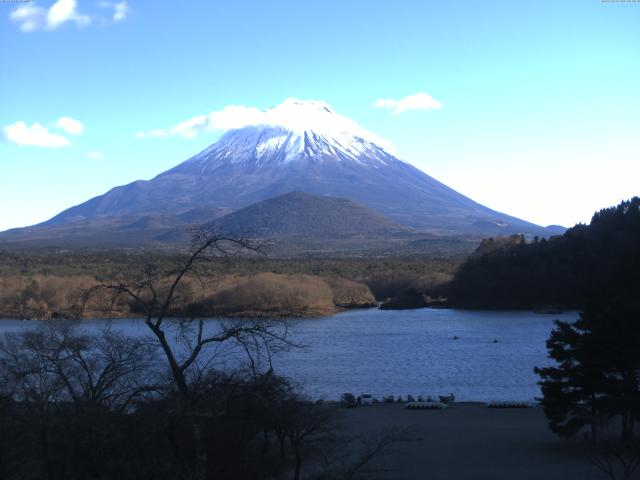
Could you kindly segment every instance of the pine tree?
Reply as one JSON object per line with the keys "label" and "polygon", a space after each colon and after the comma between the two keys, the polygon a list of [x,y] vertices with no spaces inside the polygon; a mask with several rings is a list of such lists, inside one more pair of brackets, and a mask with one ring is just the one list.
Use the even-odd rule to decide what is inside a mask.
{"label": "pine tree", "polygon": [[640,419],[640,304],[634,298],[627,298],[605,302],[593,302],[581,312],[580,319],[573,323],[556,321],[556,327],[552,332],[547,344],[550,357],[556,361],[557,365],[534,370],[541,378],[540,384],[543,395],[541,402],[552,431],[562,436],[573,436],[589,424],[595,442],[597,423],[618,417],[621,421],[621,436],[624,443],[631,442],[636,419]]}

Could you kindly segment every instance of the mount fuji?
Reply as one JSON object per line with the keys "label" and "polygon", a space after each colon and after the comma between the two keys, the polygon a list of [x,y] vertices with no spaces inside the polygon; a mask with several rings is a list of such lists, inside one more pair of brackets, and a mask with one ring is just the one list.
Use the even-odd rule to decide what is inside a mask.
{"label": "mount fuji", "polygon": [[335,112],[325,102],[288,99],[276,107],[260,112],[239,128],[228,131],[220,140],[191,158],[147,181],[140,180],[118,187],[71,208],[36,226],[11,230],[0,234],[0,243],[37,241],[52,244],[90,245],[95,243],[126,244],[129,240],[159,242],[172,236],[163,234],[189,224],[210,222],[247,206],[292,192],[302,192],[319,197],[344,198],[368,208],[403,227],[430,235],[482,237],[517,233],[545,236],[563,232],[561,227],[543,227],[484,207],[394,156],[389,145],[351,120]]}

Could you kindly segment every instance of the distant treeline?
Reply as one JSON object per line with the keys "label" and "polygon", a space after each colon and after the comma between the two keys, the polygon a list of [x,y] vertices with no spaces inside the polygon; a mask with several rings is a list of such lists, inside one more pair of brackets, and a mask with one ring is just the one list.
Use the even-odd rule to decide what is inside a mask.
{"label": "distant treeline", "polygon": [[[337,276],[367,283],[369,279],[373,282],[380,278],[411,278],[415,280],[425,279],[438,282],[448,279],[464,257],[441,258],[425,256],[406,257],[318,258],[280,258],[254,255],[229,258],[211,258],[203,268],[207,275],[230,274],[250,275],[263,272],[286,274],[301,274],[327,276]],[[103,279],[112,278],[126,271],[138,270],[151,263],[160,269],[173,267],[182,256],[179,252],[117,250],[89,251],[61,249],[12,251],[0,249],[0,277],[45,275],[66,276],[91,275]]]}
{"label": "distant treeline", "polygon": [[522,236],[484,240],[477,250],[457,271],[449,287],[450,304],[468,308],[510,308],[581,307],[594,298],[614,299],[621,296],[640,298],[640,198],[635,197],[618,205],[595,213],[589,225],[578,224],[561,236],[527,242]]}
{"label": "distant treeline", "polygon": [[[342,308],[363,307],[396,295],[408,289],[431,291],[449,281],[459,261],[427,258],[297,259],[279,259],[260,256],[225,258],[210,258],[200,266],[197,277],[190,275],[181,287],[182,304],[176,306],[175,315],[225,315],[304,316],[329,315]],[[178,253],[112,251],[94,252],[46,251],[0,252],[0,317],[21,318],[87,318],[111,316],[130,316],[137,313],[128,304],[121,302],[114,304],[97,296],[85,297],[84,293],[96,284],[139,274],[152,264],[157,271],[170,271],[182,258]]]}

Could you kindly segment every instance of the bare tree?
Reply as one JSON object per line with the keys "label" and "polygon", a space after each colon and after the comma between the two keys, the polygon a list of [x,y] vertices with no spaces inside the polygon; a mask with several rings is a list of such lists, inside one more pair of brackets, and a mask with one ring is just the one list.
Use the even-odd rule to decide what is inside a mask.
{"label": "bare tree", "polygon": [[[145,324],[158,342],[168,365],[172,380],[177,392],[183,424],[190,424],[194,441],[197,451],[193,469],[189,474],[192,478],[201,479],[206,477],[207,452],[202,446],[203,422],[197,419],[199,413],[194,410],[197,403],[199,381],[212,367],[216,355],[203,355],[204,349],[229,344],[240,346],[247,356],[251,369],[256,373],[261,359],[265,358],[270,369],[272,351],[292,344],[287,339],[288,328],[286,322],[261,320],[227,320],[208,325],[201,317],[170,321],[175,306],[183,300],[179,292],[183,281],[187,275],[194,275],[203,281],[200,266],[213,255],[227,258],[240,252],[260,252],[261,246],[242,236],[222,234],[211,226],[193,228],[192,249],[175,268],[164,272],[149,264],[139,278],[126,278],[98,285],[93,290],[105,290],[112,293],[112,303],[124,297],[143,315]],[[176,455],[180,456],[179,445],[175,445]],[[176,339],[172,343],[171,334]]]}
{"label": "bare tree", "polygon": [[[64,398],[64,388],[59,378],[50,371],[40,355],[33,355],[27,348],[23,348],[26,334],[33,334],[32,331],[12,334],[6,334],[0,344],[0,387],[5,398],[13,400],[20,405],[24,413],[18,417],[18,421],[26,418],[29,422],[22,422],[22,430],[32,430],[33,446],[33,453],[41,465],[41,469],[48,479],[54,478],[54,466],[53,455],[51,451],[51,434],[58,402]],[[7,409],[15,416],[14,409]]]}
{"label": "bare tree", "polygon": [[4,391],[0,393],[30,405],[54,406],[59,405],[72,405],[78,409],[97,408],[121,412],[127,411],[133,401],[148,393],[156,392],[158,388],[153,368],[157,347],[142,339],[131,338],[105,327],[96,335],[83,334],[77,331],[77,325],[68,321],[50,321],[39,325],[36,329],[5,334],[0,343],[0,374]]}
{"label": "bare tree", "polygon": [[303,402],[296,398],[292,398],[280,407],[285,423],[286,437],[293,450],[294,462],[293,480],[300,480],[303,462],[306,451],[313,449],[320,444],[330,442],[336,431],[337,409],[321,405],[316,405],[310,402]]}
{"label": "bare tree", "polygon": [[49,321],[39,324],[36,328],[5,334],[0,341],[0,396],[5,397],[13,423],[19,422],[23,427],[14,429],[30,437],[38,452],[24,451],[48,478],[61,478],[63,470],[73,468],[84,461],[65,461],[71,450],[61,446],[60,438],[64,437],[64,444],[72,444],[84,448],[97,447],[83,442],[81,436],[63,434],[81,431],[85,438],[107,437],[110,419],[129,413],[133,402],[142,401],[146,395],[157,391],[152,364],[157,347],[142,339],[130,338],[106,328],[96,335],[84,334],[78,331],[77,324],[67,321]]}
{"label": "bare tree", "polygon": [[[165,272],[159,272],[156,267],[148,265],[140,277],[133,279],[124,279],[98,285],[93,289],[103,289],[113,293],[113,301],[122,296],[128,299],[144,315],[144,323],[157,340],[166,359],[175,385],[185,408],[189,405],[190,391],[189,370],[193,367],[197,367],[203,349],[210,345],[217,345],[230,341],[237,343],[249,354],[249,359],[253,364],[261,346],[265,348],[269,360],[271,351],[283,345],[289,345],[286,323],[269,321],[224,321],[219,323],[217,329],[207,329],[202,318],[181,319],[177,322],[166,322],[173,312],[172,307],[180,302],[179,287],[187,274],[193,274],[202,280],[199,268],[212,254],[227,257],[241,251],[260,252],[261,246],[244,237],[222,234],[212,227],[193,227],[192,251],[174,268]],[[175,327],[179,329],[178,337],[182,344],[180,349],[170,342],[169,335]],[[181,353],[185,346],[187,354]],[[168,284],[163,284],[168,279]]]}
{"label": "bare tree", "polygon": [[[14,360],[11,366],[14,378],[24,382],[29,378],[29,374],[38,372],[40,376],[35,380],[40,383],[45,377],[55,388],[55,400],[69,402],[82,407],[93,406],[118,411],[126,410],[131,402],[143,394],[157,390],[152,369],[156,348],[147,341],[128,337],[107,327],[101,330],[98,335],[80,334],[75,324],[67,321],[51,321],[40,325],[38,329],[10,335],[4,341],[2,350],[5,362],[10,354]],[[34,361],[41,371],[33,369]]]}

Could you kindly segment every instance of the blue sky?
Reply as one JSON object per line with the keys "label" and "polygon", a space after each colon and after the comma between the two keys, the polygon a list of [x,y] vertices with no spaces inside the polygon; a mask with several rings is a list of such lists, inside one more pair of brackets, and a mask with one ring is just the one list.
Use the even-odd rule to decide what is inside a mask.
{"label": "blue sky", "polygon": [[[135,0],[119,1],[37,1],[26,3],[0,3],[0,129],[0,230],[42,221],[68,207],[135,179],[148,179],[213,143],[221,132],[202,132],[194,137],[136,138],[136,132],[169,127],[183,121],[233,104],[267,109],[290,97],[323,100],[370,131],[392,142],[399,157],[486,206],[541,224],[571,224],[589,220],[593,211],[640,193],[640,2],[564,1],[306,1],[163,2]],[[391,109],[373,108],[378,99],[399,99],[422,92],[431,96],[442,108],[408,110],[396,115]],[[81,122],[60,121],[61,116]]]}

